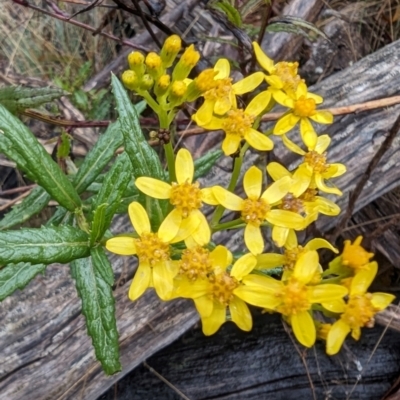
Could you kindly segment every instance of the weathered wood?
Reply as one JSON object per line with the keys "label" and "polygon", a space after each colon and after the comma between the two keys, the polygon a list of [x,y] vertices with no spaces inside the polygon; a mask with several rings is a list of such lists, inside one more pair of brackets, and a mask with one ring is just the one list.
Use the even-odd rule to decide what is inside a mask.
{"label": "weathered wood", "polygon": [[[67,266],[56,265],[49,267],[45,275],[34,280],[25,291],[16,293],[0,304],[0,316],[2,323],[0,334],[1,376],[0,391],[5,399],[95,399],[118,379],[162,347],[174,340],[198,320],[190,303],[182,301],[166,303],[160,303],[149,293],[137,302],[131,304],[126,295],[133,272],[131,260],[118,258],[114,264],[118,276],[126,263],[126,284],[116,289],[118,324],[121,337],[121,346],[123,373],[113,377],[105,377],[96,361],[82,318],[79,314],[80,306]],[[400,85],[400,42],[398,41],[315,86],[313,90],[324,95],[328,106],[350,104],[396,94]],[[329,152],[331,160],[347,163],[349,172],[337,183],[345,193],[351,190],[376,150],[400,109],[398,105],[388,109],[337,118],[329,130],[333,137],[333,143]],[[399,184],[399,171],[398,143],[387,154],[384,161],[375,172],[368,187],[363,193],[358,204],[359,208]],[[231,161],[228,157],[206,177],[207,184],[226,181]],[[242,232],[237,231],[224,241],[234,250],[242,244]],[[230,384],[228,371],[212,384],[217,392],[218,386]],[[296,159],[288,155],[278,146],[278,156],[286,162],[295,165]],[[323,231],[334,224],[334,218],[320,226]],[[123,232],[130,229],[126,226],[115,226],[115,232]],[[292,347],[281,348],[291,358]],[[234,348],[237,344],[226,339],[227,347]],[[346,194],[339,203],[345,207]],[[265,347],[262,343],[268,336],[256,339]],[[247,358],[241,365],[250,363],[251,358]],[[354,352],[365,349],[355,347]],[[255,157],[251,157],[250,162],[255,162]],[[266,375],[275,373],[266,370]]]}

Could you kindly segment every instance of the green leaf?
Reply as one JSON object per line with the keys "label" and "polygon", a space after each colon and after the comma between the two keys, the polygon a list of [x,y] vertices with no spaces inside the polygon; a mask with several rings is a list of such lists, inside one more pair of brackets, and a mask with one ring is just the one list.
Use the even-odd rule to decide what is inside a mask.
{"label": "green leaf", "polygon": [[43,227],[39,229],[24,229],[0,232],[0,264],[27,262],[48,264],[53,262],[66,263],[78,258],[87,257],[90,251],[88,235],[81,230],[70,226],[62,226],[58,227]]}
{"label": "green leaf", "polygon": [[229,21],[236,26],[240,28],[242,25],[242,19],[240,14],[236,8],[227,2],[225,1],[217,1],[219,2],[212,3],[211,6],[213,8],[218,9],[223,12],[224,12]]}
{"label": "green leaf", "polygon": [[104,251],[103,247],[99,246],[91,249],[91,256],[93,260],[94,267],[98,273],[110,286],[114,286],[114,275],[112,267],[110,262]]}
{"label": "green leaf", "polygon": [[110,124],[105,133],[101,135],[92,149],[86,156],[76,175],[73,183],[77,192],[80,193],[84,192],[89,185],[94,182],[97,177],[114,156],[116,150],[123,145],[123,138],[118,121],[116,123]]}
{"label": "green leaf", "polygon": [[73,211],[81,206],[81,200],[71,183],[58,166],[35,137],[23,123],[17,118],[7,111],[4,107],[0,105],[0,128],[6,137],[12,144],[13,148],[25,161],[25,167],[29,170],[31,175],[37,183],[45,189],[53,198],[70,211]]}
{"label": "green leaf", "polygon": [[222,150],[217,150],[215,151],[206,153],[205,155],[195,160],[194,163],[195,171],[194,176],[194,180],[196,180],[201,177],[202,177],[208,173],[215,164],[218,159],[220,158],[223,153]]}
{"label": "green leaf", "polygon": [[271,19],[269,25],[267,26],[266,31],[271,32],[282,32],[291,33],[303,36],[312,41],[315,40],[315,36],[310,34],[308,31],[311,31],[329,41],[329,38],[319,29],[313,24],[300,18],[284,15],[285,16],[276,17]]}
{"label": "green leaf", "polygon": [[92,247],[95,242],[100,240],[107,229],[106,223],[105,219],[106,211],[108,205],[109,204],[105,203],[100,205],[95,209],[93,217],[93,221],[91,229],[90,244]]}
{"label": "green leaf", "polygon": [[132,104],[124,88],[116,76],[112,74],[112,83],[113,91],[116,101],[119,118],[120,126],[124,139],[125,150],[131,161],[133,168],[133,176],[136,177],[144,176],[151,177],[162,180],[164,175],[163,170],[158,155],[146,140],[142,132],[137,112],[135,108]]}
{"label": "green leaf", "polygon": [[59,98],[67,94],[66,92],[58,88],[52,88],[48,87],[42,88],[26,88],[18,86],[8,86],[6,87],[0,88],[0,104],[4,106],[10,112],[14,114],[21,112],[28,108],[35,108],[41,105]]}
{"label": "green leaf", "polygon": [[27,197],[25,197],[21,203],[13,207],[11,211],[6,214],[4,218],[0,220],[0,230],[8,229],[18,224],[20,224],[26,221],[34,215],[40,212],[49,202],[51,197],[44,189],[40,187],[35,187],[32,191]]}
{"label": "green leaf", "polygon": [[51,218],[47,221],[46,226],[58,226],[62,224],[68,224],[67,221],[74,215],[64,208],[60,206],[58,206],[55,212]]}
{"label": "green leaf", "polygon": [[[100,240],[105,231],[109,226],[117,208],[130,180],[132,179],[132,167],[128,156],[126,153],[122,153],[116,160],[109,172],[106,175],[104,179],[103,184],[99,192],[96,196],[92,205],[92,211],[94,211],[96,216],[96,210],[106,204],[108,205],[105,211],[104,219],[101,225],[101,229],[93,233],[92,239]],[[96,222],[96,228],[100,228],[100,224]]]}
{"label": "green leaf", "polygon": [[0,269],[0,301],[4,300],[7,297],[13,293],[16,289],[22,289],[38,274],[43,272],[47,266],[44,264],[38,264],[32,265],[29,263],[20,263],[16,264],[10,264]]}
{"label": "green leaf", "polygon": [[71,263],[71,271],[72,275],[76,281],[77,290],[82,302],[82,312],[85,316],[88,333],[92,340],[96,356],[101,363],[106,374],[111,375],[121,370],[121,365],[119,359],[119,353],[118,334],[115,317],[115,302],[112,291],[110,286],[99,272],[97,263],[99,258],[90,257],[85,259],[76,260]]}

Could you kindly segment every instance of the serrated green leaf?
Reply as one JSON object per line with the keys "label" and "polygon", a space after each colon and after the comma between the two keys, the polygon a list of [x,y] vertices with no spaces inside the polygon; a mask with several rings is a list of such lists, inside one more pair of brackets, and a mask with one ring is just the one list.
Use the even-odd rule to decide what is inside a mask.
{"label": "serrated green leaf", "polygon": [[194,161],[194,166],[195,170],[194,175],[194,180],[196,180],[201,177],[202,177],[208,173],[215,164],[218,159],[220,158],[223,153],[222,150],[215,150],[217,151],[209,152],[203,156]]}
{"label": "serrated green leaf", "polygon": [[104,251],[103,247],[99,246],[91,249],[91,255],[93,262],[94,267],[98,273],[110,286],[114,286],[114,275],[112,267],[110,262],[107,256]]}
{"label": "serrated green leaf", "polygon": [[90,242],[91,246],[97,241],[101,239],[103,235],[107,228],[105,218],[106,214],[106,210],[108,205],[109,204],[105,203],[100,205],[95,209],[93,216],[93,220],[91,229]]}
{"label": "serrated green leaf", "polygon": [[0,269],[0,301],[4,300],[7,297],[13,293],[16,289],[22,289],[38,274],[43,272],[47,266],[44,264],[37,264],[33,265],[29,263],[19,263],[17,264],[9,264],[4,267]]}
{"label": "serrated green leaf", "polygon": [[58,206],[55,212],[51,218],[47,221],[46,226],[59,226],[60,224],[64,224],[69,220],[71,213],[67,210],[64,208],[60,206]]}
{"label": "serrated green leaf", "polygon": [[233,6],[227,2],[225,1],[217,1],[211,5],[213,8],[218,9],[223,12],[224,12],[229,21],[236,26],[240,28],[242,25],[242,19],[240,14],[238,10]]}
{"label": "serrated green leaf", "polygon": [[114,156],[116,150],[123,145],[123,138],[118,121],[117,123],[110,124],[105,133],[101,135],[92,149],[86,156],[75,177],[73,183],[77,192],[80,193],[84,192],[89,185],[94,182],[97,177]]}
{"label": "serrated green leaf", "polygon": [[110,285],[107,283],[94,265],[97,259],[90,257],[85,259],[76,260],[71,263],[71,271],[72,275],[76,281],[77,290],[82,302],[82,312],[85,316],[88,333],[92,340],[96,356],[100,362],[106,374],[111,375],[121,370],[121,365],[119,359],[119,353],[118,334],[115,317],[115,302]]}
{"label": "serrated green leaf", "polygon": [[21,112],[28,108],[35,108],[41,105],[59,98],[67,94],[66,92],[58,88],[52,88],[48,87],[42,88],[29,88],[18,86],[8,86],[6,87],[0,88],[0,104],[4,106],[10,112],[14,114]]}
{"label": "serrated green leaf", "polygon": [[316,38],[307,31],[311,31],[329,41],[329,38],[319,29],[313,24],[303,19],[291,16],[283,15],[285,16],[276,17],[271,19],[269,24],[266,29],[266,31],[271,32],[283,32],[296,34],[301,35],[312,41]]}
{"label": "serrated green leaf", "polygon": [[21,203],[13,207],[11,211],[6,214],[3,219],[0,220],[0,230],[8,229],[18,224],[20,224],[26,221],[34,215],[38,213],[47,205],[51,198],[51,197],[44,189],[40,187],[35,187],[32,191],[27,197],[25,197]]}
{"label": "serrated green leaf", "polygon": [[79,258],[86,257],[90,254],[89,240],[88,235],[81,230],[70,226],[62,226],[58,227],[44,227],[37,229],[25,229],[6,231],[0,231],[0,264],[17,263],[21,262],[42,263],[47,264],[55,262],[66,263]]}
{"label": "serrated green leaf", "polygon": [[23,158],[25,162],[25,167],[29,170],[31,175],[38,184],[44,188],[53,198],[70,211],[73,211],[81,206],[81,200],[71,183],[58,166],[52,159],[35,137],[21,121],[10,113],[7,109],[0,105],[0,128],[6,137],[12,144],[13,150]]}
{"label": "serrated green leaf", "polygon": [[96,235],[96,239],[101,239],[101,238],[105,231],[109,226],[117,208],[130,180],[132,179],[132,166],[128,156],[126,153],[122,153],[116,160],[109,172],[105,176],[102,187],[94,199],[92,206],[92,211],[94,212],[104,204],[108,204],[108,205],[105,211],[104,220],[102,224],[102,230],[95,233]]}

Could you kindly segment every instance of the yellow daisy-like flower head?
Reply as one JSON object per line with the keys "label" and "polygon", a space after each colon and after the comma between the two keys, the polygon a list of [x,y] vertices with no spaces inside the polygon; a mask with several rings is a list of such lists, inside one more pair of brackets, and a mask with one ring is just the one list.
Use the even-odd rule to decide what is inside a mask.
{"label": "yellow daisy-like flower head", "polygon": [[272,132],[277,135],[281,135],[285,134],[295,127],[296,123],[300,123],[300,133],[303,141],[307,148],[311,150],[315,148],[317,141],[317,135],[309,119],[322,124],[330,124],[333,122],[333,118],[332,114],[326,111],[316,111],[316,105],[321,104],[323,101],[322,97],[307,91],[307,87],[304,82],[300,82],[293,98],[287,95],[283,98],[283,97],[276,98],[276,101],[282,105],[290,108],[291,110],[278,120]]}
{"label": "yellow daisy-like flower head", "polygon": [[232,108],[236,108],[236,96],[253,91],[263,80],[263,74],[259,71],[233,84],[230,76],[230,67],[228,59],[219,59],[215,65],[213,70],[207,70],[202,73],[195,80],[195,84],[197,88],[204,97],[204,103],[192,117],[198,125],[202,127],[210,122],[214,114],[221,116],[228,112]]}
{"label": "yellow daisy-like flower head", "polygon": [[[310,313],[313,304],[320,304],[324,302],[340,300],[347,294],[347,289],[339,285],[331,284],[322,284],[310,286],[319,267],[319,261],[317,251],[309,251],[299,256],[290,279],[286,281],[279,281],[273,278],[265,276],[249,275],[242,280],[244,284],[252,285],[254,291],[258,290],[260,294],[264,291],[263,301],[263,305],[266,309],[276,311],[282,314],[288,321],[291,325],[294,333],[299,342],[305,346],[310,347],[315,343],[316,337],[316,328],[312,317]],[[241,297],[250,304],[254,304],[256,299],[249,294],[248,296]]]}
{"label": "yellow daisy-like flower head", "polygon": [[264,246],[264,241],[261,233],[260,226],[266,220],[269,224],[295,229],[303,229],[305,220],[302,216],[289,211],[272,208],[276,204],[289,192],[292,181],[289,177],[285,177],[274,183],[262,193],[262,182],[263,178],[261,170],[253,166],[245,173],[243,182],[245,191],[247,198],[243,199],[236,195],[219,186],[213,187],[213,193],[218,202],[228,209],[241,212],[241,217],[246,224],[244,238],[247,248],[255,255],[262,253]]}
{"label": "yellow daisy-like flower head", "polygon": [[214,205],[218,204],[212,193],[211,188],[205,188],[201,189],[198,182],[193,183],[194,169],[193,159],[189,151],[185,149],[180,149],[177,154],[175,164],[177,181],[171,184],[149,177],[140,177],[136,179],[135,184],[143,193],[154,198],[161,199],[168,199],[174,208],[164,220],[159,229],[159,234],[162,239],[167,242],[175,238],[180,230],[179,236],[185,239],[190,236],[200,245],[205,245],[210,241],[211,233],[208,223],[204,215],[200,211],[203,202]]}
{"label": "yellow daisy-like flower head", "polygon": [[341,260],[342,264],[351,268],[355,270],[365,269],[369,268],[368,264],[370,263],[370,258],[374,257],[374,253],[370,253],[365,250],[361,245],[363,237],[359,235],[353,243],[349,240],[344,241],[344,248],[341,256]]}
{"label": "yellow daisy-like flower head", "polygon": [[[332,355],[338,353],[348,333],[352,332],[352,337],[357,341],[360,337],[362,327],[373,327],[375,314],[385,309],[396,297],[386,293],[368,293],[367,290],[375,277],[378,267],[377,262],[371,262],[368,269],[363,269],[358,271],[351,281],[347,304],[339,303],[339,308],[337,305],[335,311],[342,313],[339,320],[333,324],[327,336],[327,354]],[[342,309],[340,309],[340,304],[342,304]]]}
{"label": "yellow daisy-like flower head", "polygon": [[173,279],[178,271],[176,263],[170,259],[170,249],[169,245],[173,241],[166,241],[160,238],[159,234],[151,232],[150,222],[147,214],[144,208],[138,202],[134,202],[129,205],[128,210],[131,222],[139,237],[138,239],[130,236],[120,236],[109,239],[106,243],[107,250],[120,255],[136,255],[139,260],[139,265],[129,290],[129,298],[133,301],[142,295],[148,287],[154,287],[159,297],[164,300],[168,300],[172,294],[173,286]]}
{"label": "yellow daisy-like flower head", "polygon": [[256,130],[252,128],[252,126],[256,118],[265,108],[268,104],[269,100],[269,96],[266,92],[262,92],[253,99],[246,108],[245,110],[239,109],[233,109],[227,112],[226,117],[219,117],[213,116],[207,124],[202,125],[203,128],[210,130],[216,130],[223,129],[226,135],[221,146],[226,156],[234,153],[238,150],[241,141],[245,140],[254,148],[261,151],[270,151],[273,147],[273,143],[271,139]]}

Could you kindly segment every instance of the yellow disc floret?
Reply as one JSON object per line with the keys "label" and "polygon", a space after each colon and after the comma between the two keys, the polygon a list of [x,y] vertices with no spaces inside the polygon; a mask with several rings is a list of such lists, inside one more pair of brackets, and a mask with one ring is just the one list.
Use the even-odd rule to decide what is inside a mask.
{"label": "yellow disc floret", "polygon": [[368,268],[368,264],[370,260],[374,255],[374,253],[369,253],[361,246],[362,236],[356,237],[356,239],[352,245],[350,240],[346,240],[344,243],[344,247],[342,255],[342,264],[354,269],[363,269]]}
{"label": "yellow disc floret", "polygon": [[373,307],[371,300],[372,295],[369,292],[363,295],[351,296],[344,312],[341,316],[341,319],[353,330],[357,330],[362,327],[373,327],[374,323],[374,315],[380,310]]}
{"label": "yellow disc floret", "polygon": [[298,85],[302,80],[297,73],[299,64],[296,62],[279,62],[275,64],[270,74],[276,75],[279,77],[283,85],[282,89],[287,93],[292,93],[296,92]]}
{"label": "yellow disc floret", "polygon": [[279,207],[283,210],[291,211],[300,214],[304,212],[304,205],[302,200],[298,198],[295,197],[292,193],[288,193],[282,200],[282,202]]}
{"label": "yellow disc floret", "polygon": [[310,151],[304,155],[304,161],[311,167],[314,172],[314,173],[318,173],[321,174],[325,172],[326,172],[330,165],[326,163],[326,153],[320,154],[318,152],[314,151]]}
{"label": "yellow disc floret", "polygon": [[183,251],[181,257],[179,274],[187,276],[189,280],[195,281],[199,278],[205,279],[211,272],[213,267],[211,261],[210,256],[210,252],[206,249],[200,246],[195,246],[197,247],[187,249]]}
{"label": "yellow disc floret", "polygon": [[300,96],[294,103],[294,107],[293,111],[294,115],[298,116],[299,117],[309,117],[315,115],[316,111],[316,103],[314,99],[312,98],[307,98],[304,96]]}
{"label": "yellow disc floret", "polygon": [[300,282],[294,278],[291,278],[288,283],[278,295],[281,297],[282,303],[277,307],[277,311],[286,316],[290,316],[306,311],[310,309],[311,305],[308,299],[308,290],[305,284]]}
{"label": "yellow disc floret", "polygon": [[260,198],[261,199],[248,199],[244,200],[242,209],[241,214],[242,219],[247,223],[253,224],[258,227],[263,222],[264,222],[270,209],[269,205],[264,199]]}
{"label": "yellow disc floret", "polygon": [[234,298],[233,291],[235,289],[239,286],[239,282],[235,278],[231,276],[225,271],[215,270],[213,274],[209,278],[211,285],[211,289],[210,294],[212,299],[218,302],[222,305],[228,306],[233,299]]}
{"label": "yellow disc floret", "polygon": [[298,259],[301,254],[308,251],[301,246],[299,245],[297,246],[289,249],[285,249],[284,258],[285,256],[285,262],[284,267],[289,270],[293,270],[294,267]]}
{"label": "yellow disc floret", "polygon": [[254,121],[254,118],[248,114],[246,114],[241,108],[236,110],[231,110],[227,113],[227,117],[224,119],[222,128],[226,133],[228,135],[238,135],[243,138],[245,133],[250,129]]}
{"label": "yellow disc floret", "polygon": [[170,200],[171,204],[182,213],[182,217],[184,218],[188,217],[193,210],[198,209],[202,206],[202,197],[199,182],[191,183],[186,182],[182,184],[172,183],[172,186]]}
{"label": "yellow disc floret", "polygon": [[166,261],[170,259],[170,254],[169,245],[161,241],[155,233],[143,233],[139,239],[135,239],[135,244],[137,255],[139,258],[140,262],[148,262],[151,266],[160,262]]}

